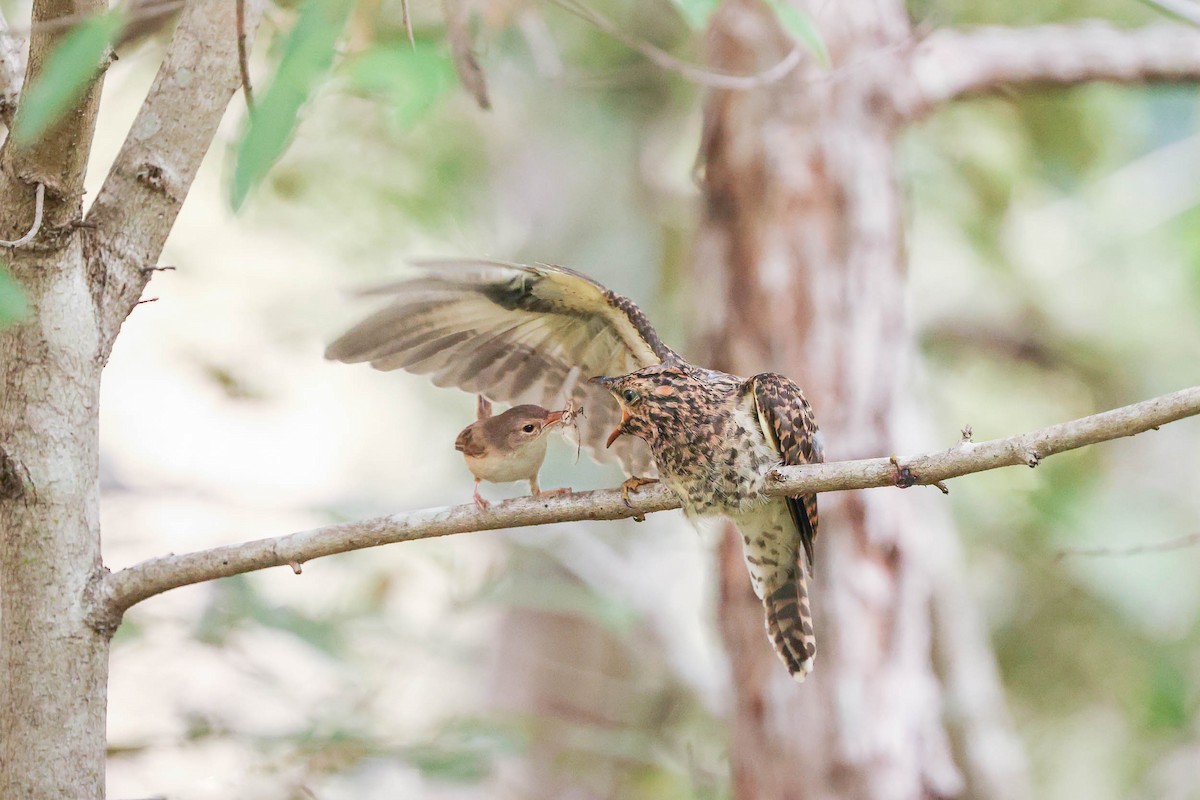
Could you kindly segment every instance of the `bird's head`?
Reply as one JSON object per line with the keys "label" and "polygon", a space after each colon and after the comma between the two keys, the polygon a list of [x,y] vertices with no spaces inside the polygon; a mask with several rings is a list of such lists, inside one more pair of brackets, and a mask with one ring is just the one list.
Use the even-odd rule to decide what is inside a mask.
{"label": "bird's head", "polygon": [[455,444],[456,449],[463,452],[475,451],[499,455],[516,452],[523,447],[538,440],[552,427],[562,422],[564,411],[550,411],[538,405],[526,404],[512,407],[501,414],[485,418],[469,426],[458,435]]}
{"label": "bird's head", "polygon": [[495,444],[506,450],[515,450],[542,437],[548,430],[562,421],[563,411],[551,411],[537,405],[525,404],[515,406],[496,416],[486,420],[488,437]]}
{"label": "bird's head", "polygon": [[589,381],[607,388],[617,400],[622,412],[621,421],[609,436],[606,446],[610,447],[623,434],[630,434],[651,442],[671,428],[679,417],[678,412],[688,393],[688,386],[694,379],[686,370],[669,363],[650,366],[626,375],[613,377],[596,376]]}

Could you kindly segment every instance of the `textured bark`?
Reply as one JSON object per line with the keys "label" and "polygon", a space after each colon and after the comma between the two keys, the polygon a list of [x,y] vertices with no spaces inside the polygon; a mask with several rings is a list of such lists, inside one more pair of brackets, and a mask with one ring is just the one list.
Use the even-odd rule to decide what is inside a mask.
{"label": "textured bark", "polygon": [[[830,81],[810,62],[769,88],[751,92],[714,91],[707,102],[703,153],[706,208],[694,260],[698,318],[708,323],[701,342],[716,367],[746,374],[768,369],[786,372],[805,387],[826,437],[827,459],[844,459],[894,451],[899,396],[914,345],[905,318],[902,219],[892,142],[900,126],[890,97],[897,80],[889,53],[900,52],[911,35],[904,6],[891,0],[811,4],[835,65],[851,65]],[[821,532],[814,595],[819,645],[815,672],[803,686],[792,685],[767,648],[750,646],[762,633],[762,611],[746,580],[738,543],[731,531],[721,551],[721,627],[732,659],[735,699],[732,757],[735,794],[740,800],[795,798],[917,798],[956,795],[965,789],[942,719],[943,696],[932,658],[931,580],[916,542],[930,534],[911,510],[912,495],[861,492],[821,496]],[[710,32],[710,64],[719,70],[751,72],[777,60],[789,45],[763,6],[751,0],[734,0],[717,11]],[[1021,796],[1023,782],[1018,775],[1005,797]]]}
{"label": "textured bark", "polygon": [[[0,426],[6,482],[0,501],[0,754],[0,797],[28,799],[56,797],[89,798],[103,795],[108,639],[86,625],[83,599],[86,586],[100,568],[98,464],[98,403],[100,364],[96,358],[98,335],[96,312],[81,265],[83,248],[79,227],[83,182],[98,107],[100,80],[33,146],[17,149],[8,140],[0,156],[0,237],[13,240],[29,229],[36,183],[46,185],[45,223],[31,245],[8,253],[9,269],[25,290],[31,314],[28,322],[0,332]],[[104,9],[103,0],[65,1],[35,3],[34,22]],[[42,72],[47,53],[64,31],[37,29],[32,37],[28,71],[31,82]]]}
{"label": "textured bark", "polygon": [[[13,240],[29,228],[36,184],[46,186],[45,220],[33,242],[8,253],[9,269],[25,291],[30,310],[29,319],[0,333],[0,590],[0,798],[98,798],[104,795],[105,721],[110,628],[92,624],[90,591],[102,575],[98,505],[98,404],[101,370],[114,337],[145,282],[140,266],[156,258],[237,81],[236,38],[231,5],[221,0],[199,0],[189,4],[163,67],[114,170],[124,175],[131,158],[139,165],[167,164],[166,178],[149,168],[101,193],[97,226],[80,227],[84,175],[94,130],[100,87],[98,78],[75,105],[33,145],[18,149],[9,140],[0,154],[0,237]],[[46,0],[35,4],[28,70],[31,82],[43,69],[48,51],[68,27],[36,25],[65,15],[85,15],[107,8],[104,0]],[[146,193],[166,194],[170,201],[156,203],[145,198]]]}
{"label": "textured bark", "polygon": [[12,270],[25,289],[33,321],[0,333],[0,352],[4,353],[0,394],[0,424],[7,470],[15,476],[0,500],[0,647],[3,659],[0,689],[0,798],[101,797],[103,790],[108,640],[86,624],[82,599],[87,585],[100,568],[97,414],[100,366],[95,357],[98,338],[94,306],[81,272],[63,264],[82,263],[79,241],[71,241],[64,249],[12,260]]}

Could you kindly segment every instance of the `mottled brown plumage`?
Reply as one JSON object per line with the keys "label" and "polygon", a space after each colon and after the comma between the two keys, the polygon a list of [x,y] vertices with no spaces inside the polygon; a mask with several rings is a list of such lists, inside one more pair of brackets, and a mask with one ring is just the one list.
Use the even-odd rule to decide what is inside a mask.
{"label": "mottled brown plumage", "polygon": [[689,515],[724,514],[735,522],[743,538],[745,557],[754,590],[763,601],[768,635],[790,672],[800,681],[811,671],[815,645],[807,583],[818,524],[815,494],[797,498],[764,498],[767,475],[772,467],[819,462],[824,458],[813,414],[799,387],[783,376],[766,372],[748,379],[696,367],[677,359],[620,377],[596,379],[617,397],[623,412],[622,421],[611,437],[630,434],[647,441],[665,482],[680,496]]}
{"label": "mottled brown plumage", "polygon": [[581,443],[599,458],[612,453],[630,476],[648,476],[652,466],[681,500],[688,515],[723,514],[735,521],[742,535],[752,586],[763,602],[768,636],[790,673],[800,681],[811,671],[815,648],[807,585],[818,526],[816,497],[765,498],[766,476],[773,467],[823,461],[821,442],[813,414],[798,385],[783,376],[766,373],[747,379],[690,365],[664,344],[637,305],[578,273],[558,267],[477,261],[427,263],[421,276],[376,291],[391,297],[393,302],[331,344],[326,357],[349,362],[369,361],[374,367],[432,374],[435,384],[452,385],[501,400],[552,406],[565,402],[588,407],[589,415],[576,431]]}

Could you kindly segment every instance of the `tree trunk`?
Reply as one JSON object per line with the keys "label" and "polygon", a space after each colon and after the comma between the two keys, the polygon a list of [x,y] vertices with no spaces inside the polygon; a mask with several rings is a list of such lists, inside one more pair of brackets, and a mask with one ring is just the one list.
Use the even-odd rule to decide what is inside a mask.
{"label": "tree trunk", "polygon": [[0,352],[4,353],[0,415],[3,442],[0,457],[0,652],[4,657],[0,685],[0,798],[103,797],[109,636],[93,630],[84,619],[85,588],[100,567],[97,409],[101,367],[96,358],[98,337],[93,301],[83,274],[81,246],[75,240],[52,258],[21,258],[11,265],[29,300],[32,321],[0,333]]}
{"label": "tree trunk", "polygon": [[[693,258],[702,347],[714,367],[746,375],[765,370],[783,371],[802,385],[815,409],[830,460],[873,457],[894,452],[900,390],[914,346],[905,318],[902,216],[892,144],[900,125],[887,101],[889,58],[878,58],[912,36],[904,6],[894,0],[850,0],[840,3],[813,3],[810,9],[839,71],[832,77],[809,59],[781,80],[754,91],[714,91],[707,102],[703,151],[706,207]],[[965,788],[942,722],[943,695],[932,654],[931,575],[921,556],[930,536],[911,507],[912,495],[883,491],[822,494],[814,599],[819,644],[815,672],[802,687],[793,685],[765,641],[761,605],[751,592],[737,535],[729,530],[720,551],[720,624],[732,661],[735,696],[732,753],[734,794],[739,800],[825,797],[914,798],[956,795]],[[712,67],[737,74],[758,73],[783,59],[791,45],[764,4],[751,0],[730,0],[714,15],[709,42]]]}
{"label": "tree trunk", "polygon": [[[83,179],[94,131],[102,80],[95,79],[74,106],[30,147],[18,148],[6,140],[0,160],[0,237],[13,241],[29,230],[37,184],[45,186],[45,218],[33,242],[8,252],[8,268],[27,296],[28,320],[0,332],[0,669],[0,798],[103,798],[104,790],[106,704],[109,639],[120,617],[96,613],[105,606],[90,596],[102,571],[98,506],[98,406],[101,372],[121,323],[136,304],[225,109],[239,83],[234,8],[228,0],[194,0],[186,4],[168,52],[128,138],[82,226]],[[71,26],[37,24],[63,17],[81,18],[108,9],[105,0],[35,0],[26,87],[37,79],[57,41]],[[263,7],[260,0],[247,1],[245,33],[252,37]]]}
{"label": "tree trunk", "polygon": [[[109,637],[92,629],[84,620],[85,589],[100,567],[98,460],[99,329],[96,305],[87,279],[81,235],[82,181],[92,138],[100,88],[97,78],[80,102],[30,148],[18,150],[9,140],[0,154],[0,209],[5,209],[2,237],[12,240],[26,233],[33,218],[35,185],[45,185],[46,209],[41,231],[29,246],[8,252],[8,267],[27,295],[29,320],[0,332],[0,433],[0,658],[0,798],[100,798],[104,792],[105,724]],[[89,2],[45,2],[35,5],[34,23],[66,15],[93,13],[105,3]],[[64,30],[35,28],[29,64],[30,80],[39,74],[54,40]]]}

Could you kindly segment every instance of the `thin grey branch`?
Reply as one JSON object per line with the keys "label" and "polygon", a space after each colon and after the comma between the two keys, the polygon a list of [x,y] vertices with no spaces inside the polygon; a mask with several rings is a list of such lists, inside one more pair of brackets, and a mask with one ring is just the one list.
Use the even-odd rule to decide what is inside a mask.
{"label": "thin grey branch", "polygon": [[577,16],[631,48],[662,69],[674,72],[691,82],[709,88],[736,90],[748,90],[772,84],[789,74],[801,61],[804,51],[796,44],[779,62],[756,74],[742,75],[719,72],[681,60],[648,42],[626,33],[606,18],[582,3],[571,0],[550,0],[553,4]]}
{"label": "thin grey branch", "polygon": [[1146,4],[1154,7],[1170,15],[1178,18],[1196,27],[1200,27],[1200,4],[1191,0],[1141,0]]}
{"label": "thin grey branch", "polygon": [[408,0],[401,0],[402,23],[407,35],[411,47],[415,47],[414,33]]}
{"label": "thin grey branch", "polygon": [[[669,489],[660,485],[633,495],[631,504],[624,503],[620,490],[603,490],[566,495],[519,498],[481,510],[472,505],[429,509],[328,526],[283,536],[151,559],[119,571],[99,576],[91,590],[90,620],[98,630],[114,631],[126,609],[149,597],[177,587],[275,566],[297,566],[318,557],[381,545],[461,533],[573,521],[623,519],[680,507],[679,501]],[[1200,412],[1200,386],[1009,438],[975,443],[966,440],[946,451],[901,459],[883,458],[774,469],[767,495],[788,495],[889,486],[927,484],[1005,466],[1034,465],[1050,455],[1112,439],[1134,435]]]}
{"label": "thin grey branch", "polygon": [[249,111],[253,112],[255,106],[249,68],[245,11],[245,0],[236,0],[236,21],[238,60],[244,99]]}
{"label": "thin grey branch", "polygon": [[18,239],[10,241],[0,239],[0,247],[13,248],[20,247],[33,241],[41,229],[43,218],[45,195],[45,185],[38,182],[35,192],[34,218],[29,231]]}
{"label": "thin grey branch", "polygon": [[1048,25],[1022,28],[986,27],[970,30],[941,29],[928,36],[912,51],[910,71],[895,83],[895,101],[901,114],[909,119],[920,117],[957,98],[992,93],[1005,87],[1036,85],[1070,86],[1093,81],[1136,83],[1171,81],[1194,81],[1200,78],[1200,31],[1178,24],[1156,24],[1133,30],[1121,29],[1101,21],[1070,25]]}
{"label": "thin grey branch", "polygon": [[[143,265],[155,263],[233,93],[242,85],[238,54],[239,33],[236,4],[223,0],[194,0],[185,6],[160,70],[86,219],[96,229],[90,238],[96,288],[101,293],[102,353],[106,354],[121,324],[137,302],[149,277]],[[244,33],[251,38],[263,11],[264,0],[246,0]]]}
{"label": "thin grey branch", "polygon": [[1122,557],[1168,551],[1200,544],[1200,533],[1193,533],[1160,541],[1136,545],[1121,547],[1064,548],[1058,552],[1057,557],[1061,559],[1067,556],[1107,556]]}
{"label": "thin grey branch", "polygon": [[[106,6],[74,13],[66,14],[48,19],[38,20],[25,27],[13,27],[0,31],[0,35],[12,39],[27,39],[34,34],[58,31],[73,27],[79,23],[87,21],[110,11]],[[132,3],[123,13],[126,26],[133,23],[164,16],[183,7],[188,0],[145,0],[145,2]]]}
{"label": "thin grey branch", "polygon": [[474,54],[470,20],[470,11],[469,4],[461,0],[443,0],[443,4],[446,36],[449,43],[453,62],[461,83],[472,95],[481,109],[487,110],[491,108],[486,78],[482,69]]}

